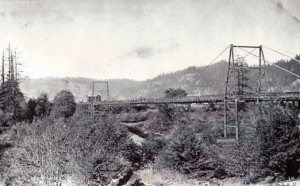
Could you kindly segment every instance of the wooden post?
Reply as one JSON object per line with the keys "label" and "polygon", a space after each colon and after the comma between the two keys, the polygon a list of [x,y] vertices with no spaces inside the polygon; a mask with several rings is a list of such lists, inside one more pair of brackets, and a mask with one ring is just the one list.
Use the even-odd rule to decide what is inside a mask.
{"label": "wooden post", "polygon": [[238,113],[238,99],[235,99],[235,105],[236,119],[235,117],[236,121],[236,142],[238,146],[239,144],[239,128]]}
{"label": "wooden post", "polygon": [[224,100],[224,138],[227,138],[227,110],[226,97]]}
{"label": "wooden post", "polygon": [[3,50],[2,63],[2,75],[1,73],[2,77],[2,88],[4,91],[4,84],[5,78],[5,74],[4,69],[5,71],[4,66],[5,64],[4,59],[5,61],[4,56],[4,52]]}
{"label": "wooden post", "polygon": [[107,86],[106,89],[107,87],[107,100],[111,99],[110,98],[109,91],[109,86],[108,81],[106,82]]}
{"label": "wooden post", "polygon": [[92,87],[92,104],[94,101],[94,88],[95,82],[93,82]]}

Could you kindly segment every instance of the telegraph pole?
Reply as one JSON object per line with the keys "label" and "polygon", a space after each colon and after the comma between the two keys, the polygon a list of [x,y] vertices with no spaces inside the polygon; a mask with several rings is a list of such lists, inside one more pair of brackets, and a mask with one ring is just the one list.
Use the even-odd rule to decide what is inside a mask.
{"label": "telegraph pole", "polygon": [[9,62],[8,67],[8,81],[12,80],[10,79],[11,77],[11,62],[10,49],[10,45],[9,43],[8,52],[8,64]]}
{"label": "telegraph pole", "polygon": [[11,67],[10,65],[11,71],[11,81],[14,82],[15,78],[14,65],[14,58],[12,52],[12,50],[10,54],[11,58]]}
{"label": "telegraph pole", "polygon": [[107,100],[111,99],[110,98],[109,92],[109,88],[108,81],[106,82],[107,88]]}
{"label": "telegraph pole", "polygon": [[4,64],[5,66],[4,57],[4,52],[3,50],[2,63],[2,75],[1,73],[2,79],[2,88],[4,91],[4,87],[5,75],[4,69],[5,70]]}
{"label": "telegraph pole", "polygon": [[17,83],[18,79],[18,68],[17,65],[18,67],[17,59],[17,55],[15,50],[14,54],[15,62],[15,79]]}

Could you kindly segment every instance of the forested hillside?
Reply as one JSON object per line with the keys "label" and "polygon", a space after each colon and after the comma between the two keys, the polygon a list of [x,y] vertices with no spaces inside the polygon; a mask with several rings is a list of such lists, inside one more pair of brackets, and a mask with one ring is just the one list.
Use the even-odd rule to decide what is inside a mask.
{"label": "forested hillside", "polygon": [[[186,90],[188,94],[195,94],[199,95],[212,94],[219,94],[224,92],[227,70],[227,61],[221,61],[209,66],[197,67],[193,66],[180,71],[170,73],[162,74],[154,78],[143,81],[137,81],[125,79],[115,79],[109,80],[110,92],[111,98],[118,99],[132,99],[144,97],[145,98],[154,98],[161,97],[167,88],[180,88]],[[26,97],[38,97],[43,92],[49,93],[49,98],[52,99],[56,93],[65,88],[64,78],[54,78],[50,77],[48,78],[34,79],[21,82],[20,86]],[[300,81],[294,76],[274,66],[268,65],[267,67],[268,75],[271,81],[271,90],[276,91],[298,91],[300,87]],[[91,79],[79,77],[74,77],[72,78],[68,78],[69,81],[67,89],[74,93],[77,101],[82,100],[86,100],[86,96],[92,92],[92,83],[96,79]],[[300,64],[296,61],[287,61],[281,60],[275,63],[284,68],[297,74],[300,74]],[[100,93],[101,85],[95,88],[96,92]],[[296,56],[297,59],[300,59],[300,56]]]}

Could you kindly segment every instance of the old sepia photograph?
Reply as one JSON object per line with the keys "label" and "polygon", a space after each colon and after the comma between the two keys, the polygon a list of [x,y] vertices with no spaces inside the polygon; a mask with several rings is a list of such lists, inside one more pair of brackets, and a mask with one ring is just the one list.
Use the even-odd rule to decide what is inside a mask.
{"label": "old sepia photograph", "polygon": [[248,186],[300,186],[300,0],[0,0],[0,186]]}

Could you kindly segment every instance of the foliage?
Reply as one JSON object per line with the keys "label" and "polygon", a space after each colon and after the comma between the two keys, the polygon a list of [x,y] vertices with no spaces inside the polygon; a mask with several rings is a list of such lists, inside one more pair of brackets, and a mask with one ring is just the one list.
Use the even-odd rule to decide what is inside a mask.
{"label": "foliage", "polygon": [[255,121],[255,119],[253,123],[252,113],[244,114],[242,119],[241,117],[239,136],[239,145],[236,145],[234,141],[229,142],[230,144],[221,148],[220,149],[219,153],[222,160],[228,176],[244,178],[244,182],[249,182],[249,179],[252,179],[253,174],[256,170],[255,163],[257,153],[257,146],[258,142]]}
{"label": "foliage", "polygon": [[60,92],[55,96],[53,104],[52,115],[56,117],[65,117],[67,118],[73,115],[76,109],[76,106],[75,99],[72,93],[68,91],[64,90]]}
{"label": "foliage", "polygon": [[13,127],[12,130],[17,131],[17,140],[13,147],[5,152],[2,161],[2,166],[4,170],[3,180],[5,180],[6,185],[36,185],[38,186],[59,184],[66,174],[66,165],[69,160],[67,149],[65,147],[64,134],[65,132],[59,122],[53,123],[51,120],[35,121],[31,124],[19,124]]}
{"label": "foliage", "polygon": [[101,184],[102,185],[106,185],[110,183],[112,179],[118,178],[118,175],[128,170],[129,168],[129,163],[125,161],[124,160],[121,156],[117,156],[113,154],[109,153],[108,153],[104,150],[98,150],[93,156],[92,167],[89,172],[89,180],[90,184],[88,185],[97,185]]}
{"label": "foliage", "polygon": [[176,130],[167,144],[163,152],[161,153],[159,162],[165,167],[176,170],[183,174],[187,174],[189,177],[196,178],[207,178],[218,177],[223,176],[224,172],[221,166],[222,165],[219,159],[214,150],[214,138],[206,127],[199,125],[201,126],[186,127],[182,127]]}
{"label": "foliage", "polygon": [[182,89],[174,89],[170,88],[166,90],[165,91],[165,98],[175,98],[182,97],[186,97],[187,95],[186,91]]}
{"label": "foliage", "polygon": [[158,138],[153,137],[155,136],[148,136],[150,137],[146,138],[145,142],[142,143],[142,148],[141,146],[142,151],[143,165],[145,165],[150,164],[148,163],[154,164],[157,157],[161,152],[162,150],[165,146],[166,145],[164,139]]}
{"label": "foliage", "polygon": [[[70,140],[72,138],[72,151],[74,154],[80,167],[80,174],[90,181],[100,184],[107,184],[108,181],[122,172],[128,170],[128,168],[138,166],[136,161],[139,161],[138,151],[136,151],[137,147],[129,137],[126,128],[115,121],[114,118],[109,117],[100,119],[100,121],[90,121],[86,124],[86,120],[71,126]],[[76,131],[82,131],[79,133]]]}
{"label": "foliage", "polygon": [[11,81],[7,81],[4,83],[4,87],[1,87],[0,92],[0,125],[10,125],[15,122],[24,120],[26,117],[26,105],[23,93],[20,91],[18,82]]}
{"label": "foliage", "polygon": [[32,98],[28,100],[27,105],[27,118],[31,123],[34,117],[43,118],[49,116],[51,111],[52,104],[49,100],[48,98],[48,94],[44,93],[43,93],[36,99]]}
{"label": "foliage", "polygon": [[143,127],[146,130],[154,132],[164,132],[171,128],[172,124],[172,122],[166,114],[158,111],[149,111],[146,116],[147,119]]}
{"label": "foliage", "polygon": [[44,93],[42,93],[36,100],[35,115],[41,117],[49,116],[50,115],[51,107],[52,106],[48,98],[48,94]]}
{"label": "foliage", "polygon": [[32,98],[28,100],[27,105],[27,110],[28,108],[27,113],[27,119],[31,122],[32,122],[34,117],[36,116],[35,111],[36,106],[37,104],[35,99]]}
{"label": "foliage", "polygon": [[70,175],[76,176],[83,184],[91,183],[106,184],[113,178],[132,167],[140,167],[142,160],[139,148],[131,140],[125,127],[117,123],[114,118],[107,117],[96,121],[88,118],[75,118],[71,117],[66,119],[62,118],[57,119],[45,118],[35,120],[30,124],[23,123],[15,126],[10,130],[15,134],[13,138],[15,140],[14,147],[6,150],[0,163],[2,176],[1,179],[5,181],[7,185],[52,185],[59,184]]}
{"label": "foliage", "polygon": [[[297,81],[297,77],[286,72],[274,66],[270,65],[267,66],[269,76],[272,81],[272,85],[274,86],[281,91],[284,90],[290,86],[296,79]],[[288,61],[282,60],[281,60],[275,63],[277,65],[287,70],[299,75],[300,69],[300,64],[296,61],[292,59]],[[300,60],[300,56],[296,54],[295,58],[299,60]],[[298,88],[297,92],[299,90]]]}
{"label": "foliage", "polygon": [[300,121],[296,113],[293,109],[280,107],[280,106],[271,105],[262,107],[260,111],[262,113],[262,117],[258,117],[257,127],[258,141],[258,156],[257,163],[259,177],[271,176],[276,178],[281,179],[300,176],[300,138],[299,129]]}

